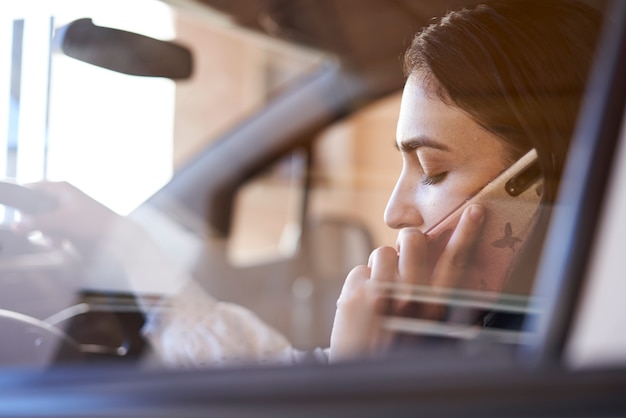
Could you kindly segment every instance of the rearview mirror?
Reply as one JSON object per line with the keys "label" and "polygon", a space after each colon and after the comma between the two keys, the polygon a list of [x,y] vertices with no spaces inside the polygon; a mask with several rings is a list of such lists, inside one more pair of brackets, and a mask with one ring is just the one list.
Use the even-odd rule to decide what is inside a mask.
{"label": "rearview mirror", "polygon": [[74,21],[58,29],[55,33],[53,41],[56,50],[61,52],[68,56],[90,64],[118,72],[131,75],[153,77],[162,77],[177,80],[189,78],[192,72],[192,54],[188,48],[173,42],[159,40],[135,33],[106,27],[96,26],[90,18],[82,18]]}

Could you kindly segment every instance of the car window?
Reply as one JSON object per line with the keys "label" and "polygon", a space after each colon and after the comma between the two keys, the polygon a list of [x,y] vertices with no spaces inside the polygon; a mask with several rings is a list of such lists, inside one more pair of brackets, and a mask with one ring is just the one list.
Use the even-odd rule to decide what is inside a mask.
{"label": "car window", "polygon": [[[233,212],[233,231],[229,243],[234,263],[249,264],[254,261],[256,252],[257,263],[280,256],[286,257],[294,255],[300,239],[302,224],[308,220],[320,222],[328,221],[338,225],[343,221],[347,227],[361,225],[368,238],[365,242],[368,253],[375,247],[391,242],[395,239],[394,232],[384,225],[383,218],[384,206],[393,188],[399,169],[397,152],[394,148],[394,133],[400,99],[400,91],[390,95],[361,110],[354,115],[330,126],[314,138],[311,148],[294,151],[265,172],[249,181],[238,191]],[[282,219],[273,226],[269,223],[258,223],[258,219]],[[352,260],[358,264],[365,262],[365,256]]]}
{"label": "car window", "polygon": [[[162,2],[146,1],[133,5],[55,1],[36,9],[19,4],[8,6],[2,38],[2,94],[5,99],[0,124],[8,136],[2,136],[0,159],[3,178],[21,184],[49,181],[68,181],[118,214],[130,214],[168,181],[176,170],[219,136],[260,107],[289,83],[311,71],[320,60],[320,53],[274,41],[237,28],[223,16],[209,12],[177,11]],[[126,277],[106,262],[85,260],[81,267],[69,267],[64,259],[36,260],[33,268],[29,257],[15,261],[5,249],[2,260],[8,264],[2,280],[8,280],[7,299],[2,308],[30,316],[76,335],[84,349],[116,355],[115,348],[125,346],[119,330],[127,322],[136,324],[129,327],[136,333],[143,323]],[[106,27],[166,41],[172,39],[194,52],[193,78],[178,83],[163,77],[145,77],[125,74],[96,66],[65,54],[60,36],[72,22],[87,20],[92,27]],[[175,292],[176,277],[140,283],[139,291],[154,297]],[[197,243],[167,223],[150,233],[166,230],[167,242],[186,242],[187,259],[191,258]],[[0,207],[4,226],[19,220],[21,213],[9,205]],[[125,319],[107,313],[119,303],[122,310],[136,312]],[[58,277],[54,292],[41,282],[48,273]],[[104,336],[93,330],[112,327]],[[111,293],[118,302],[109,303]],[[151,17],[148,21],[142,18],[147,12]],[[30,279],[20,280],[23,272]],[[181,253],[181,245],[173,251]],[[115,65],[116,56],[109,56]]]}
{"label": "car window", "polygon": [[[24,7],[10,8],[3,36],[5,59],[3,92],[10,105],[3,123],[11,133],[8,143],[9,152],[15,153],[16,162],[7,161],[6,175],[21,182],[33,182],[44,178],[69,180],[120,213],[129,213],[169,180],[174,170],[219,134],[259,106],[285,83],[310,70],[318,59],[314,54],[263,41],[248,33],[234,30],[225,20],[217,16],[199,16],[192,13],[178,13],[159,1],[145,1],[132,7],[63,1],[57,1],[36,12]],[[175,85],[173,81],[160,77],[138,77],[113,72],[66,56],[49,36],[72,21],[89,18],[97,25],[126,30],[164,40],[172,39],[194,50],[194,79]],[[150,149],[151,157],[142,163],[142,174],[136,176],[136,162],[145,147]],[[152,19],[146,21],[138,17],[149,10]],[[198,98],[197,90],[207,90]],[[102,172],[107,172],[107,181],[103,180]],[[127,180],[133,178],[132,186]]]}
{"label": "car window", "polygon": [[[404,74],[399,50],[389,51],[382,36],[368,48],[351,53],[367,16],[384,2],[354,15],[354,23],[309,32],[300,17],[309,16],[317,25],[329,11],[315,8],[311,15],[277,5],[259,11],[234,4],[145,1],[136,4],[51,1],[40,10],[15,7],[1,25],[0,114],[0,167],[8,192],[21,197],[21,186],[47,180],[72,196],[75,187],[98,204],[82,208],[97,215],[71,214],[78,235],[61,237],[54,223],[51,235],[39,230],[26,235],[14,234],[11,226],[33,216],[21,202],[7,202],[2,209],[0,268],[3,291],[0,308],[12,333],[22,333],[26,323],[28,351],[12,346],[7,365],[142,365],[146,370],[328,364],[333,334],[340,328],[349,336],[354,323],[342,324],[338,307],[350,311],[360,327],[375,324],[388,350],[354,351],[352,360],[387,360],[438,352],[470,360],[482,356],[514,358],[536,338],[532,324],[554,294],[540,294],[533,282],[543,247],[544,234],[525,245],[538,218],[547,236],[553,208],[570,203],[555,191],[552,202],[539,204],[552,185],[541,182],[534,157],[543,150],[506,148],[497,158],[482,158],[502,144],[498,140],[519,134],[505,122],[494,128],[447,96]],[[129,63],[140,41],[115,46],[126,51],[126,59],[106,56],[104,46],[90,46],[109,60],[100,66],[72,57],[62,40],[74,39],[69,31],[80,19],[95,34],[99,27],[126,31],[160,41],[162,62],[168,41],[191,53],[191,74],[183,79],[125,74],[102,67]],[[467,262],[450,255],[449,270],[463,270],[462,284],[402,278],[426,252],[446,254],[448,240],[459,219],[452,211],[470,201],[490,206],[484,236]],[[429,1],[420,9],[417,3],[379,13],[382,20],[396,12],[409,19],[389,28],[404,51],[417,28],[428,24],[441,6]],[[496,248],[507,263],[523,251],[534,263],[496,265],[487,275],[468,271],[474,260],[501,260],[499,256],[479,252]],[[449,146],[432,145],[433,126],[453,135]],[[426,261],[411,277],[437,277],[438,265]],[[526,280],[492,284],[490,277],[512,277],[513,265]],[[419,100],[436,101],[437,110],[454,112],[442,120]],[[489,171],[475,185],[454,189],[481,170]],[[393,260],[393,274],[378,278],[378,266]],[[452,148],[464,150],[456,160],[441,157]],[[35,214],[49,201],[33,195]],[[99,232],[95,241],[83,239],[81,231]],[[409,258],[403,251],[413,246],[423,249]],[[423,120],[405,119],[409,108]],[[137,68],[149,68],[151,62],[138,60]],[[371,303],[380,315],[361,309]],[[588,2],[603,11],[606,2]],[[67,204],[59,198],[50,205]]]}

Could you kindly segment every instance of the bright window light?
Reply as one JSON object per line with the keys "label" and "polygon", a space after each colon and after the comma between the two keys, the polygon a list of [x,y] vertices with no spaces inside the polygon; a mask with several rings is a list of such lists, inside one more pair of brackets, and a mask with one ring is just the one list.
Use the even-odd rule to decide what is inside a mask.
{"label": "bright window light", "polygon": [[[97,25],[127,30],[160,39],[173,39],[175,31],[170,7],[158,0],[124,1],[120,0],[94,1],[63,0],[29,1],[5,1],[0,7],[4,19],[0,25],[0,131],[0,177],[11,177],[20,182],[32,182],[44,179],[70,182],[119,213],[126,215],[167,182],[172,175],[175,86],[172,80],[124,75],[90,65],[57,53],[50,53],[50,36],[54,28],[73,20],[88,17]],[[17,155],[14,167],[10,168],[9,135],[11,114],[19,115],[16,132]],[[18,74],[15,69],[15,54],[10,54],[16,45],[20,48]],[[20,86],[17,97],[12,84],[17,79]],[[19,111],[11,113],[9,105],[14,101]],[[17,21],[19,31],[12,30]]]}

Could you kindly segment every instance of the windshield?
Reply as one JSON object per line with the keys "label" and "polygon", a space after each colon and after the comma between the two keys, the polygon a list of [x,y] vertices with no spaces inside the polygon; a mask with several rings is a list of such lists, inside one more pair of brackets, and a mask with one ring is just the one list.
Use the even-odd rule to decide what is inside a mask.
{"label": "windshield", "polygon": [[[9,129],[8,150],[13,156],[2,162],[7,176],[21,182],[33,182],[44,179],[69,181],[119,213],[127,214],[164,185],[175,170],[218,136],[261,105],[284,84],[308,72],[320,61],[319,54],[274,42],[235,27],[223,16],[209,11],[177,13],[164,3],[157,1],[143,1],[128,5],[123,3],[54,1],[35,11],[26,7],[9,6],[3,36],[3,92],[10,106],[4,114],[3,125]],[[162,40],[174,39],[194,51],[194,78],[177,83],[163,77],[141,77],[114,72],[67,56],[51,36],[73,20],[90,18],[95,25],[130,31]],[[137,172],[140,159],[141,173]]]}

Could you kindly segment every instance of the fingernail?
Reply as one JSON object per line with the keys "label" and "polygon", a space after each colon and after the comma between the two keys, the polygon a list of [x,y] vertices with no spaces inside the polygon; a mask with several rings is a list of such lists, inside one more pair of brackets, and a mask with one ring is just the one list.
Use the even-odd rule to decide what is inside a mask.
{"label": "fingernail", "polygon": [[483,221],[484,217],[484,212],[485,212],[483,207],[479,205],[472,205],[469,210],[469,215],[472,220],[477,223],[479,223]]}

